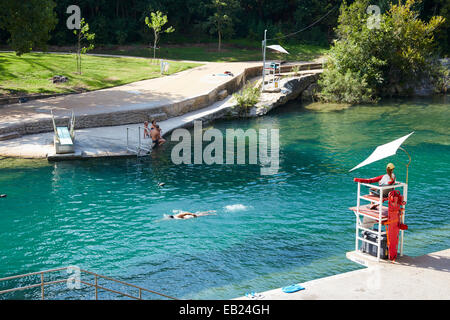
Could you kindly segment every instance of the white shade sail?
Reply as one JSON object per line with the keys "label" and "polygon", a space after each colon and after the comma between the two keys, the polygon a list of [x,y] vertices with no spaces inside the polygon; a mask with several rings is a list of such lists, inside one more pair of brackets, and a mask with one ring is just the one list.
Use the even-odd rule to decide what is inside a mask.
{"label": "white shade sail", "polygon": [[266,47],[268,48],[282,53],[289,54],[289,52],[287,52],[284,48],[279,45],[271,45]]}
{"label": "white shade sail", "polygon": [[374,162],[390,156],[395,155],[398,149],[406,139],[414,133],[415,132],[411,132],[411,133],[405,136],[383,145],[377,147],[369,157],[349,171],[350,172],[354,170]]}

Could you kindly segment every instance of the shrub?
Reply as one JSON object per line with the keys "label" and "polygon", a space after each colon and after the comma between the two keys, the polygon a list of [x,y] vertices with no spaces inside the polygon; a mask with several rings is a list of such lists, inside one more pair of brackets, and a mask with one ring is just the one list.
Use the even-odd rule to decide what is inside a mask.
{"label": "shrub", "polygon": [[434,44],[433,32],[445,21],[442,17],[432,17],[428,23],[417,18],[417,13],[412,9],[420,0],[408,0],[402,5],[391,4],[389,10],[380,16],[379,24],[374,28],[368,23],[369,15],[366,11],[370,4],[370,0],[358,0],[350,5],[342,3],[337,30],[338,39],[330,49],[326,72],[323,73],[320,83],[324,91],[320,98],[326,101],[356,103],[374,101],[383,96],[401,95],[413,91],[412,89],[422,84],[425,79],[429,79],[435,65]]}
{"label": "shrub", "polygon": [[373,97],[372,90],[368,84],[367,79],[367,75],[362,75],[358,72],[354,72],[349,69],[343,75],[337,68],[325,69],[322,79],[320,79],[318,84],[322,88],[319,94],[319,98],[324,101],[331,101],[341,103],[348,103],[352,104],[361,103],[372,103],[377,101],[377,99]]}
{"label": "shrub", "polygon": [[257,87],[252,86],[251,82],[247,82],[241,91],[237,93],[233,94],[233,96],[236,100],[239,114],[247,114],[251,108],[257,104],[261,93],[259,88]]}
{"label": "shrub", "polygon": [[432,74],[431,75],[433,85],[436,93],[447,93],[448,89],[450,86],[450,68],[444,65],[438,64],[433,70]]}

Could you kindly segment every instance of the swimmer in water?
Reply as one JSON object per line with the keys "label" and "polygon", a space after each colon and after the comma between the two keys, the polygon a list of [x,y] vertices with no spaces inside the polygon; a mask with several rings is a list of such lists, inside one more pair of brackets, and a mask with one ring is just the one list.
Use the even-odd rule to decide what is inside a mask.
{"label": "swimmer in water", "polygon": [[196,218],[201,216],[216,215],[210,212],[216,212],[213,210],[209,210],[211,211],[198,212],[196,213],[184,212],[173,215],[169,215],[168,217],[172,219],[185,219]]}

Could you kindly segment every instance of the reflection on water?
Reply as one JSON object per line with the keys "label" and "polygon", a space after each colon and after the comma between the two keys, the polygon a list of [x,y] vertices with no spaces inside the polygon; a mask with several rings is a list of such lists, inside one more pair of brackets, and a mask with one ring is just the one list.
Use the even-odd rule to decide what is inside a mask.
{"label": "reflection on water", "polygon": [[[280,132],[280,170],[273,176],[260,176],[260,165],[174,165],[170,159],[170,151],[175,142],[169,142],[147,158],[111,159],[50,163],[46,161],[0,160],[0,193],[8,193],[8,198],[0,199],[0,277],[70,265],[75,265],[181,298],[232,298],[250,291],[260,291],[360,268],[345,258],[345,252],[354,249],[354,216],[347,208],[354,205],[356,188],[352,180],[354,176],[371,177],[383,174],[386,161],[380,161],[351,173],[347,171],[366,158],[374,147],[415,131],[404,145],[413,158],[409,173],[409,200],[406,217],[409,227],[405,235],[405,254],[419,255],[448,248],[450,227],[449,214],[450,205],[448,188],[450,171],[448,102],[442,97],[437,100],[394,100],[374,106],[359,106],[337,111],[309,110],[296,103],[289,104],[260,119],[216,122],[210,126],[224,131],[229,128],[278,128]],[[196,211],[216,210],[217,215],[185,220],[163,219],[175,210]],[[397,178],[404,180],[407,156],[400,153],[388,160],[395,163]],[[39,297],[37,292],[15,297]],[[73,293],[58,293],[70,297]]]}

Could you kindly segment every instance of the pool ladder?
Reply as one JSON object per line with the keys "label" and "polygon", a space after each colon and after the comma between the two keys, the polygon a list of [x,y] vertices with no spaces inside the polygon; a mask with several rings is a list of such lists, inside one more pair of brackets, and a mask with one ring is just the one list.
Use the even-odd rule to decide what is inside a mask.
{"label": "pool ladder", "polygon": [[[127,151],[133,153],[134,153],[138,156],[148,155],[151,152],[152,148],[151,138],[146,139],[142,139],[143,134],[145,129],[139,126],[137,130],[133,128],[127,127],[126,130],[126,135]],[[136,138],[136,134],[137,132],[137,140]],[[141,135],[142,132],[142,137]]]}

